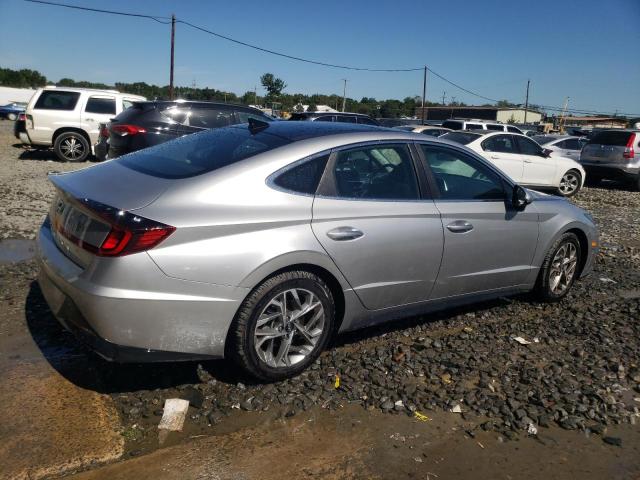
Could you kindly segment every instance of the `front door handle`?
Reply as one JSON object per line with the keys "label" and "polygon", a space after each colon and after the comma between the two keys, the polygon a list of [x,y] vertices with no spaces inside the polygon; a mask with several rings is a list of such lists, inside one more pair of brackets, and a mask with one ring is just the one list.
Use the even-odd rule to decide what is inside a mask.
{"label": "front door handle", "polygon": [[497,155],[491,155],[490,158],[493,159],[498,159],[501,158]]}
{"label": "front door handle", "polygon": [[331,230],[326,233],[329,238],[336,241],[343,241],[354,240],[363,236],[364,234],[362,231],[356,228],[348,226],[341,226],[343,227],[338,227]]}
{"label": "front door handle", "polygon": [[447,225],[447,229],[454,233],[465,233],[472,230],[474,228],[472,224],[465,220],[457,220]]}

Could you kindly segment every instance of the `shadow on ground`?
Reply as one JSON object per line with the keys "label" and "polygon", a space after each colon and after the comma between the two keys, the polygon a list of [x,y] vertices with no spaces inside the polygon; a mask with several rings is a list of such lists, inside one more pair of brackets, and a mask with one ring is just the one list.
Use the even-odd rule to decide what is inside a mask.
{"label": "shadow on ground", "polygon": [[[28,328],[36,344],[52,367],[68,380],[80,387],[103,393],[123,393],[141,390],[151,390],[169,388],[200,382],[197,372],[199,364],[215,378],[224,383],[234,384],[240,382],[250,385],[256,383],[254,379],[249,378],[230,362],[222,360],[144,363],[115,363],[104,360],[81,343],[75,336],[64,329],[54,317],[44,299],[37,282],[33,281],[30,285],[25,304],[25,315]],[[425,317],[411,317],[356,331],[342,334],[335,338],[330,348],[345,346],[398,330],[402,330],[433,321],[446,320],[459,315],[472,312],[477,314],[501,304],[505,300],[497,300],[489,302],[438,312]]]}

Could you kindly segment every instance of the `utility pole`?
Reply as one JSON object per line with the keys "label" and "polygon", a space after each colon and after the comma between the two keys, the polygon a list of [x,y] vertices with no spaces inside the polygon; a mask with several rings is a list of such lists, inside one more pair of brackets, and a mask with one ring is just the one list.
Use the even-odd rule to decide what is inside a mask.
{"label": "utility pole", "polygon": [[421,124],[424,125],[425,121],[425,110],[426,104],[425,100],[426,96],[426,91],[427,71],[427,67],[425,64],[424,69],[423,84],[422,101],[421,120]]}
{"label": "utility pole", "polygon": [[257,99],[257,85],[254,85],[254,105],[258,106]]}
{"label": "utility pole", "polygon": [[171,43],[170,66],[170,72],[169,95],[169,99],[172,100],[174,99],[174,54],[175,32],[175,14],[172,14],[171,27]]}
{"label": "utility pole", "polygon": [[345,112],[346,102],[346,91],[347,79],[343,79],[344,83],[343,93],[342,112]]}
{"label": "utility pole", "polygon": [[527,115],[528,105],[529,91],[530,81],[528,78],[526,90],[525,107],[524,120],[524,124],[528,123],[527,122]]}
{"label": "utility pole", "polygon": [[442,105],[445,106],[445,101],[446,93],[447,92],[443,91],[442,101]]}
{"label": "utility pole", "polygon": [[567,110],[569,101],[569,97],[566,97],[561,116],[558,129],[560,133],[564,133],[564,127]]}

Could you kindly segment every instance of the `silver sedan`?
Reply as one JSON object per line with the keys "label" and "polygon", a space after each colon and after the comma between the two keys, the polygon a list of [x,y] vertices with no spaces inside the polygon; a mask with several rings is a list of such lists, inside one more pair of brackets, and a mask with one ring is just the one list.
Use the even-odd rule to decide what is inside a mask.
{"label": "silver sedan", "polygon": [[78,171],[49,176],[58,193],[38,236],[41,290],[57,319],[104,357],[119,361],[143,361],[226,356],[260,380],[277,380],[297,374],[314,362],[334,334],[451,306],[532,290],[543,300],[556,301],[564,297],[577,279],[591,271],[598,243],[596,227],[589,215],[566,200],[523,189],[476,153],[460,145],[409,132],[340,123],[252,121],[248,124],[195,134]]}

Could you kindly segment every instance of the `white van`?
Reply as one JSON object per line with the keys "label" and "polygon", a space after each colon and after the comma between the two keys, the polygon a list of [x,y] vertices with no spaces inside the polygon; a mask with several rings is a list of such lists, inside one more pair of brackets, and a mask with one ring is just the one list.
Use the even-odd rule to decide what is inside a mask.
{"label": "white van", "polygon": [[107,123],[114,117],[137,101],[145,101],[145,97],[121,93],[115,90],[103,90],[65,87],[47,86],[36,91],[26,108],[25,131],[20,133],[20,139],[24,144],[35,147],[52,147],[60,160],[77,162],[84,161],[92,151],[93,146],[98,140],[100,123]]}
{"label": "white van", "polygon": [[442,127],[454,130],[484,130],[499,131],[523,134],[523,133],[519,128],[512,125],[509,125],[477,119],[451,119],[443,122]]}

